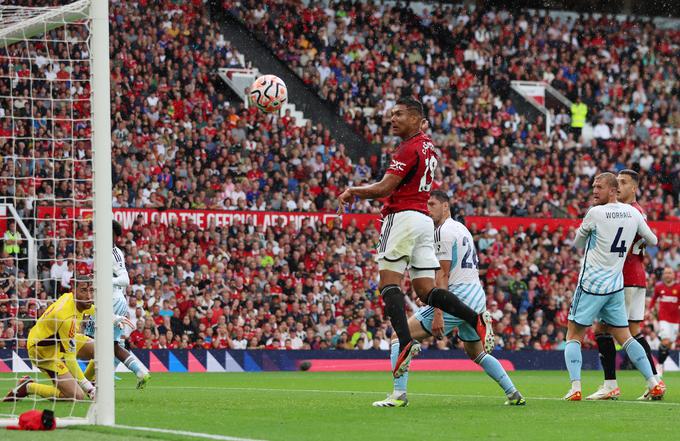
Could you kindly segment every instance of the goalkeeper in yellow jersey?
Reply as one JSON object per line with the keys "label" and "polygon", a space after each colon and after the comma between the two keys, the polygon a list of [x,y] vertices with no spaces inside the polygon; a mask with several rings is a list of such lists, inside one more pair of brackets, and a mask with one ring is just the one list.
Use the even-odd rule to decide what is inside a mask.
{"label": "goalkeeper in yellow jersey", "polygon": [[[76,359],[92,359],[94,355],[94,341],[79,332],[84,313],[92,314],[94,310],[93,305],[93,284],[90,277],[79,275],[75,283],[75,293],[65,293],[45,311],[31,330],[28,337],[27,350],[32,363],[51,378],[53,385],[35,383],[29,376],[22,377],[15,388],[9,391],[4,401],[13,401],[34,394],[46,398],[53,398],[83,400],[86,396],[92,399],[95,394],[95,387],[84,375]],[[114,317],[114,324],[125,324],[131,326],[128,319],[123,317]]]}

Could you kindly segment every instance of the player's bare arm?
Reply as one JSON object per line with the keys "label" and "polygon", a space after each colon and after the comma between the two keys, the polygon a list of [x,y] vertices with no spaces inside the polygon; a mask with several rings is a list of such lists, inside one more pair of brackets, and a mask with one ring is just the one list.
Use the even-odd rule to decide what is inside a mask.
{"label": "player's bare arm", "polygon": [[352,203],[354,197],[362,199],[379,199],[388,196],[399,184],[402,180],[402,177],[387,172],[383,177],[381,181],[368,185],[355,187],[351,187],[344,191],[339,197],[339,201],[341,205]]}

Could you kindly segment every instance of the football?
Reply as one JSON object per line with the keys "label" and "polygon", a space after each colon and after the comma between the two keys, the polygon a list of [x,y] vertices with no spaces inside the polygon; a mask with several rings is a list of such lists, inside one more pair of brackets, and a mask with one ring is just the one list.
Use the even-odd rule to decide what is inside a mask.
{"label": "football", "polygon": [[274,75],[263,75],[256,79],[249,88],[248,96],[250,105],[256,107],[263,112],[270,113],[279,111],[287,100],[287,88],[284,82],[278,77]]}

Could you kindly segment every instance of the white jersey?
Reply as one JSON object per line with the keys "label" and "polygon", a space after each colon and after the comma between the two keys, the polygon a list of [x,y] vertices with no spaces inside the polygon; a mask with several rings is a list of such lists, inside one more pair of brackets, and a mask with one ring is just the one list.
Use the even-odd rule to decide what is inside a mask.
{"label": "white jersey", "polygon": [[130,283],[129,276],[125,266],[125,260],[123,252],[118,247],[114,246],[113,249],[113,297],[114,303],[121,300],[126,301],[125,296],[126,288]]}
{"label": "white jersey", "polygon": [[476,311],[484,311],[486,304],[486,297],[479,278],[478,259],[472,235],[463,224],[448,217],[435,231],[435,249],[438,260],[450,260],[451,264],[448,285],[450,290],[466,304]]}
{"label": "white jersey", "polygon": [[[113,315],[127,316],[127,300],[125,295],[126,289],[130,282],[128,274],[125,265],[123,252],[118,248],[114,246],[113,249],[112,261],[113,267],[112,293],[113,301]],[[94,314],[85,322],[84,333],[91,337],[95,337],[95,325]],[[114,325],[114,340],[118,341],[125,332],[118,327]]]}
{"label": "white jersey", "polygon": [[637,233],[650,245],[656,245],[658,239],[651,230],[640,212],[632,205],[616,202],[592,207],[586,215],[576,234],[576,246],[585,249],[579,276],[579,285],[584,292],[592,294],[603,295],[612,294],[623,290],[624,284],[622,271],[627,254],[634,240]]}

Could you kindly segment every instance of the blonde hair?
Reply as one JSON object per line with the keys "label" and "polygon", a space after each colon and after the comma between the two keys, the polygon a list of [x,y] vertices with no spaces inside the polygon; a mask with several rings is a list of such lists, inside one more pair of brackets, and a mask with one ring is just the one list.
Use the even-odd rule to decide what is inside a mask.
{"label": "blonde hair", "polygon": [[615,175],[613,173],[609,172],[605,172],[600,174],[595,177],[595,181],[601,181],[611,188],[618,189],[618,182]]}

